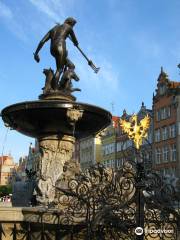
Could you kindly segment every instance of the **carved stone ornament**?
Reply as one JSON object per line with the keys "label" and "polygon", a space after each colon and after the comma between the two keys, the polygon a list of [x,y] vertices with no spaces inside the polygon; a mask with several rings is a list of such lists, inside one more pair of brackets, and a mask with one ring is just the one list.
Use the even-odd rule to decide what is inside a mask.
{"label": "carved stone ornament", "polygon": [[83,114],[83,112],[84,111],[73,108],[69,108],[67,111],[67,115],[68,121],[70,124],[74,124],[75,123],[82,118]]}
{"label": "carved stone ornament", "polygon": [[39,165],[37,173],[37,202],[41,205],[47,205],[54,202],[56,181],[60,178],[63,173],[63,169],[65,162],[69,162],[72,157],[72,155],[74,147],[74,138],[69,136],[64,136],[60,138],[54,137],[56,136],[53,136],[49,137],[43,138],[39,140],[39,143],[41,155],[38,166]]}

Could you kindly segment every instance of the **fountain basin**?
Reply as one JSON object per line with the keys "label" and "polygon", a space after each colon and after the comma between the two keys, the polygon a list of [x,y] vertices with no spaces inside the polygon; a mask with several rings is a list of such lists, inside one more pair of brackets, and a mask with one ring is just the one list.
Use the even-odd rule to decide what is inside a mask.
{"label": "fountain basin", "polygon": [[[3,121],[7,124],[13,129],[21,133],[31,137],[38,138],[51,135],[56,135],[60,134],[73,136],[77,139],[89,136],[98,132],[108,126],[111,122],[111,114],[104,109],[93,105],[83,103],[73,102],[58,100],[39,100],[33,101],[23,102],[11,105],[3,109],[1,113]],[[79,110],[83,112],[82,119],[78,120],[75,126],[75,131],[73,131],[73,126],[68,122],[67,113],[68,109],[72,109],[74,108]]]}

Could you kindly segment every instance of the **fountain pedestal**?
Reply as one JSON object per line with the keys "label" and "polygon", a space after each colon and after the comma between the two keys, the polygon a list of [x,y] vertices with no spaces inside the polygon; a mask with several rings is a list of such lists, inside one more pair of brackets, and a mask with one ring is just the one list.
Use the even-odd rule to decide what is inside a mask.
{"label": "fountain pedestal", "polygon": [[55,194],[55,186],[58,179],[60,179],[64,171],[63,169],[64,167],[65,162],[70,162],[71,158],[72,160],[72,155],[74,147],[75,138],[72,136],[65,135],[61,136],[57,136],[53,135],[52,136],[44,137],[39,139],[39,145],[41,153],[41,157],[39,160],[39,165],[37,175],[38,176],[37,191],[38,195],[37,196],[37,202],[44,205],[48,205],[50,203],[54,202]]}
{"label": "fountain pedestal", "polygon": [[72,96],[66,101],[62,95],[57,100],[57,93],[54,98],[35,101],[18,103],[7,107],[2,110],[2,117],[5,123],[9,125],[13,129],[28,136],[38,139],[40,151],[40,157],[36,160],[37,178],[37,184],[36,191],[38,204],[43,206],[54,205],[56,201],[55,196],[55,187],[57,182],[61,182],[61,178],[65,178],[66,172],[64,165],[65,165],[71,168],[71,172],[77,172],[77,164],[72,160],[72,156],[75,140],[94,134],[105,128],[111,121],[111,114],[107,111],[96,106],[72,101]]}

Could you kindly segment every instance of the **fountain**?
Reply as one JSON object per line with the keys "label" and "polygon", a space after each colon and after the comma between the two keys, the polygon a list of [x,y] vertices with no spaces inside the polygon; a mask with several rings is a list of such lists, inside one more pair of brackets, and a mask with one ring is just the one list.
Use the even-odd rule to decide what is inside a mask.
{"label": "fountain", "polygon": [[[71,172],[80,172],[79,164],[72,159],[72,156],[75,140],[97,133],[109,125],[111,121],[111,114],[102,108],[88,104],[76,102],[76,98],[71,93],[75,91],[82,91],[78,88],[73,88],[72,80],[79,81],[79,77],[75,74],[75,66],[70,60],[67,55],[66,44],[66,39],[68,36],[83,55],[92,69],[97,73],[100,68],[96,68],[92,61],[88,59],[84,53],[80,48],[78,42],[74,33],[73,28],[76,22],[74,18],[67,18],[62,25],[58,24],[48,32],[40,42],[34,55],[34,59],[39,63],[40,59],[38,53],[46,41],[50,40],[51,44],[51,53],[56,61],[56,73],[51,68],[42,70],[45,76],[45,85],[43,89],[43,93],[39,96],[39,100],[22,102],[11,105],[4,108],[1,113],[4,123],[13,129],[23,134],[38,139],[41,156],[38,161],[38,169],[36,179],[36,193],[37,207],[26,210],[36,212],[43,207],[56,207],[57,203],[56,194],[56,184],[62,181],[65,185],[67,168],[71,168]],[[21,208],[21,220],[23,220]]]}
{"label": "fountain", "polygon": [[[41,155],[38,165],[39,167],[37,174],[37,200],[39,204],[46,206],[49,204],[53,204],[55,200],[55,188],[56,182],[60,179],[63,172],[63,167],[65,163],[71,161],[74,143],[76,139],[82,138],[98,132],[110,124],[111,118],[111,114],[107,111],[99,107],[83,103],[79,103],[75,101],[75,97],[71,93],[74,91],[78,91],[81,89],[72,89],[72,79],[78,81],[79,79],[75,72],[75,66],[68,58],[65,43],[66,38],[69,36],[73,42],[79,49],[77,40],[73,31],[73,27],[76,21],[72,18],[67,18],[62,25],[57,24],[54,28],[50,30],[40,42],[34,55],[35,59],[38,63],[40,59],[38,53],[42,46],[47,40],[51,40],[51,53],[55,58],[57,65],[57,69],[55,73],[51,68],[43,71],[46,77],[45,86],[43,89],[43,94],[39,95],[39,100],[19,103],[9,106],[2,110],[2,115],[3,121],[13,129],[28,136],[38,139]],[[90,66],[92,66],[94,70],[98,70],[90,60],[88,60]],[[58,50],[62,45],[62,49]]]}

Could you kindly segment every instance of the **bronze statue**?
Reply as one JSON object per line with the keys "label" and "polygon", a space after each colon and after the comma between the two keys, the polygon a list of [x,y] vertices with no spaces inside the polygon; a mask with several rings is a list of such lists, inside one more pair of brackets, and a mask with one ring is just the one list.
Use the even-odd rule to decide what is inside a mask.
{"label": "bronze statue", "polygon": [[72,88],[72,79],[76,80],[74,81],[79,81],[79,77],[77,75],[74,70],[75,70],[75,65],[68,59],[67,63],[64,70],[62,77],[59,84],[59,90],[63,90],[67,92],[82,91],[78,88]]}
{"label": "bronze statue", "polygon": [[66,64],[67,57],[66,42],[66,38],[70,36],[71,39],[75,46],[78,46],[78,42],[74,33],[73,28],[76,23],[76,20],[72,18],[67,18],[63,24],[62,25],[58,24],[47,33],[40,42],[34,54],[34,59],[38,62],[40,61],[39,52],[45,43],[49,40],[51,41],[50,49],[51,55],[55,58],[56,62],[56,67],[55,78],[56,82],[58,82],[60,77],[60,75],[63,71]]}
{"label": "bronze statue", "polygon": [[42,89],[44,94],[46,94],[52,91],[52,90],[55,91],[57,89],[57,85],[55,80],[54,77],[54,71],[50,68],[48,69],[44,69],[43,72],[46,77],[45,84],[45,85]]}
{"label": "bronze statue", "polygon": [[[69,38],[74,44],[84,57],[87,61],[91,68],[92,68],[96,74],[99,70],[93,63],[84,53],[78,45],[77,39],[73,30],[74,25],[76,24],[76,20],[72,17],[68,17],[63,24],[58,24],[49,31],[43,38],[39,43],[37,48],[34,54],[34,59],[38,62],[40,61],[39,52],[45,43],[50,39],[50,49],[51,55],[55,58],[56,64],[56,68],[55,75],[53,69],[44,69],[43,73],[44,73],[46,77],[46,81],[45,86],[43,89],[43,94],[46,94],[50,92],[56,91],[64,91],[70,94],[71,92],[76,91],[80,91],[80,88],[72,88],[71,80],[73,79],[79,82],[79,79],[75,72],[74,73],[75,66],[68,57],[68,52],[66,48],[66,39]],[[62,73],[62,77],[60,81],[60,79]]]}

